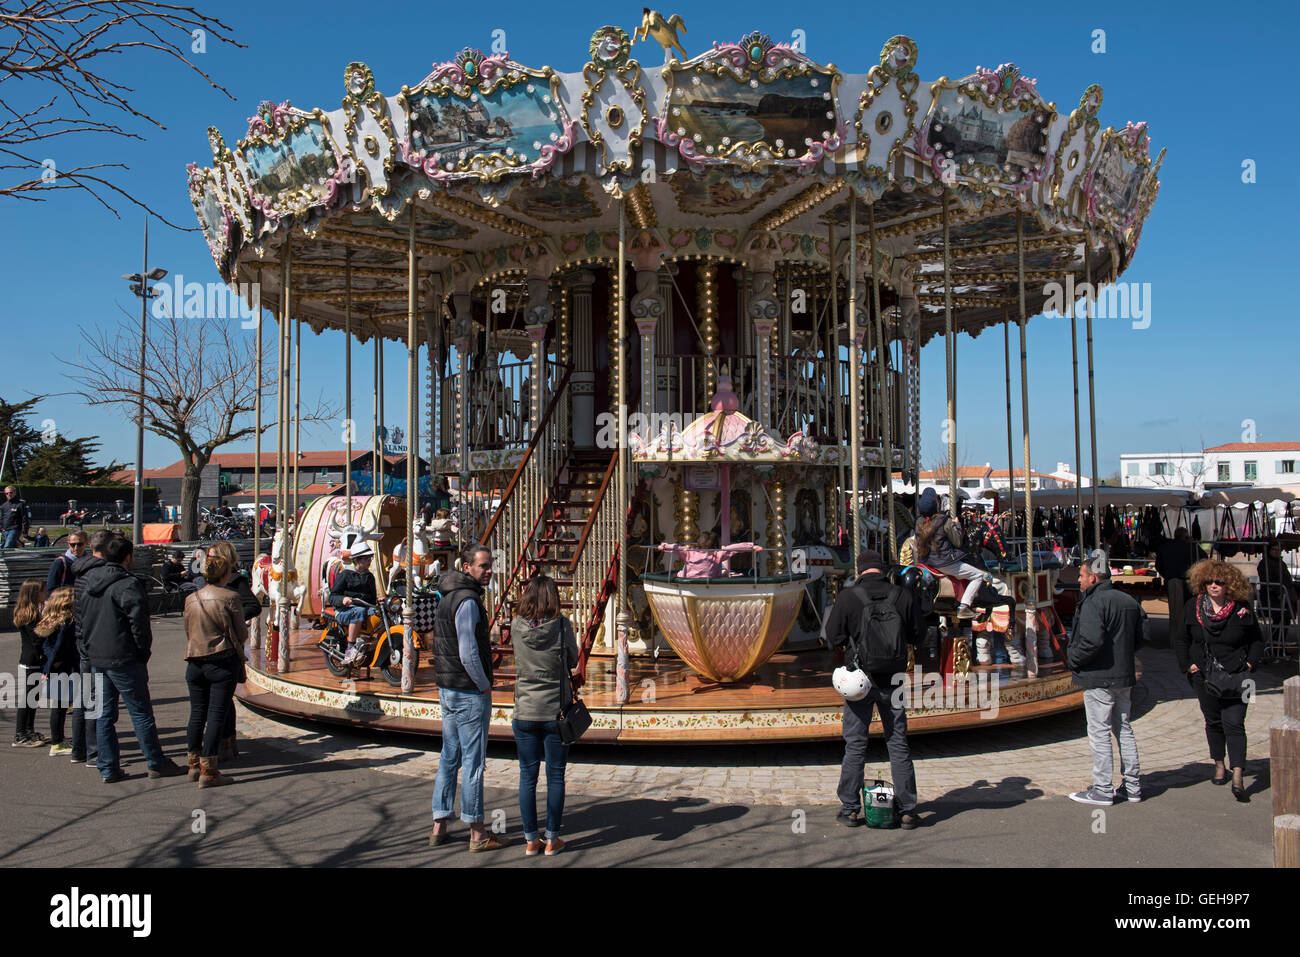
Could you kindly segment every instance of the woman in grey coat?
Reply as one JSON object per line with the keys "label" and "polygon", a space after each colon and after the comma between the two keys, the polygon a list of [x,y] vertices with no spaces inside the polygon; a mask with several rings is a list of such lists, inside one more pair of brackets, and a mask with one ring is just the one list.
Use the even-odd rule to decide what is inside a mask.
{"label": "woman in grey coat", "polygon": [[511,724],[517,746],[520,771],[519,803],[526,841],[525,855],[533,856],[544,850],[537,823],[536,790],[540,764],[544,756],[547,774],[547,800],[545,856],[553,856],[565,846],[559,838],[565,793],[565,770],[568,748],[561,740],[556,720],[573,692],[569,674],[579,661],[576,637],[568,619],[559,613],[560,598],[552,578],[540,574],[527,583],[510,630],[517,674],[515,690],[515,716]]}

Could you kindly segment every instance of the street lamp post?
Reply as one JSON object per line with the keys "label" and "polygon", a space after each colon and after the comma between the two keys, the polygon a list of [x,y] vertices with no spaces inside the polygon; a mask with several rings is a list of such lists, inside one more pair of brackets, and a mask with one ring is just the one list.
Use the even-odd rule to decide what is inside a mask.
{"label": "street lamp post", "polygon": [[122,278],[131,283],[131,292],[142,299],[141,310],[140,356],[138,397],[137,444],[134,483],[133,516],[133,540],[136,545],[142,544],[143,532],[143,491],[144,403],[148,300],[156,297],[149,284],[163,279],[168,271],[159,267],[149,271],[147,264],[148,254],[148,222],[146,217],[145,223],[142,273],[136,274],[124,274]]}

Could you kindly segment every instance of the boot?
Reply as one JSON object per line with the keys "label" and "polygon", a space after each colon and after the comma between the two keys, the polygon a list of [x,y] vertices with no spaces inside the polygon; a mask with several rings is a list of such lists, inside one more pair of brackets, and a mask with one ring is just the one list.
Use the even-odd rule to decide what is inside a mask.
{"label": "boot", "polygon": [[231,783],[231,779],[221,775],[218,769],[219,761],[218,757],[200,757],[201,771],[198,786],[202,788],[221,786]]}
{"label": "boot", "polygon": [[200,761],[202,756],[197,752],[187,752],[188,768],[188,780],[192,782],[196,782],[200,780],[201,768]]}

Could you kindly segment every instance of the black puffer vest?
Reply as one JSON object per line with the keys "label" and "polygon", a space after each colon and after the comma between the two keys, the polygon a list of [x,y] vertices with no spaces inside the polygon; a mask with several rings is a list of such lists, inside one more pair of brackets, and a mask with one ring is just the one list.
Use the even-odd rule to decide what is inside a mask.
{"label": "black puffer vest", "polygon": [[434,659],[435,681],[438,687],[477,692],[479,690],[462,664],[455,620],[458,609],[465,600],[478,602],[480,613],[475,635],[478,655],[484,672],[491,683],[493,677],[489,630],[486,612],[482,604],[483,588],[465,573],[453,570],[443,574],[438,586],[443,595],[436,612],[434,630]]}

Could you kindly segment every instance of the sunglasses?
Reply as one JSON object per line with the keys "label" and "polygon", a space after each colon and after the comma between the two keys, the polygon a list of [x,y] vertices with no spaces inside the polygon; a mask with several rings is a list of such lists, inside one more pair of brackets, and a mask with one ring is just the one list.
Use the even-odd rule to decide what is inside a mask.
{"label": "sunglasses", "polygon": [[1206,584],[1211,585],[1219,586],[1221,587],[1225,585],[1225,582],[1221,580],[1208,580]]}

